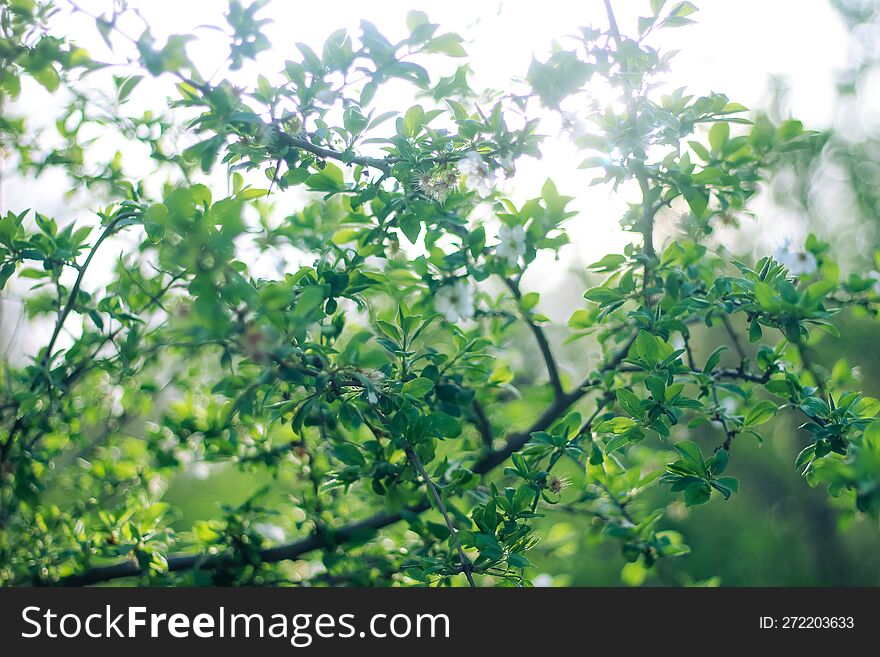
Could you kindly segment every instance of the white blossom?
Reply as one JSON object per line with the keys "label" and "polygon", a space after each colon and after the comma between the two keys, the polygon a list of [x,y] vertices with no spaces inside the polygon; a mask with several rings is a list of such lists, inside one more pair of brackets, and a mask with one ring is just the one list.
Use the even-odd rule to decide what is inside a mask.
{"label": "white blossom", "polygon": [[283,529],[276,525],[269,523],[257,523],[253,526],[259,533],[269,540],[277,543],[285,541],[285,534]]}
{"label": "white blossom", "polygon": [[283,146],[282,139],[282,132],[273,124],[260,123],[257,129],[257,133],[256,137],[259,145],[269,150],[276,150]]}
{"label": "white blossom", "polygon": [[576,139],[583,136],[588,132],[586,124],[576,113],[568,111],[563,111],[561,114],[561,123],[562,131],[569,134]]}
{"label": "white blossom", "polygon": [[526,234],[524,229],[521,225],[516,225],[512,227],[504,225],[499,230],[498,237],[499,243],[495,248],[495,252],[498,257],[506,259],[511,266],[515,266],[519,258],[525,254],[526,250]]}
{"label": "white blossom", "polygon": [[208,465],[205,463],[201,461],[197,462],[187,469],[187,472],[197,479],[203,480],[208,478],[210,474],[210,470]]}
{"label": "white blossom", "polygon": [[163,438],[159,441],[158,445],[161,450],[165,451],[171,451],[179,445],[179,438],[169,431],[165,430],[163,433]]}
{"label": "white blossom", "polygon": [[179,450],[175,450],[174,455],[175,457],[183,466],[188,467],[192,465],[195,460],[195,456],[193,452],[185,449],[181,449]]}
{"label": "white blossom", "polygon": [[500,158],[499,163],[503,170],[506,177],[510,178],[514,176],[516,172],[515,160],[510,156],[507,156]]}
{"label": "white blossom", "polygon": [[424,173],[418,180],[417,185],[420,191],[430,198],[440,203],[444,203],[449,194],[458,182],[458,173],[453,169],[449,169],[444,171]]}
{"label": "white blossom", "polygon": [[815,273],[817,269],[818,265],[815,255],[809,252],[796,251],[791,248],[791,240],[787,239],[775,249],[773,253],[773,258],[788,269],[789,273],[794,276],[807,275]]}
{"label": "white blossom", "polygon": [[496,184],[496,176],[489,168],[485,161],[474,151],[469,151],[464,156],[457,164],[459,172],[463,177],[466,185],[470,189],[477,192],[483,199],[491,195]]}
{"label": "white blossom", "polygon": [[532,581],[533,586],[542,588],[547,587],[553,587],[553,578],[551,574],[545,573],[541,573],[535,577]]}
{"label": "white blossom", "polygon": [[434,300],[435,309],[443,315],[448,322],[455,322],[470,319],[474,313],[474,301],[473,290],[465,279],[459,279],[454,282],[441,287],[436,294]]}
{"label": "white blossom", "polygon": [[183,467],[183,471],[187,474],[198,479],[207,479],[210,474],[210,470],[208,466],[194,451],[187,449],[180,448],[173,451],[174,455]]}

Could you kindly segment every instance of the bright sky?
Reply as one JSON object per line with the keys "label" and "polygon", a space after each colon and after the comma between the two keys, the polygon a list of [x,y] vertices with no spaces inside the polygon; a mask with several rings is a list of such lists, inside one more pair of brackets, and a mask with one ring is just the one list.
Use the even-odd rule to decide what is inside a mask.
{"label": "bright sky", "polygon": [[[720,92],[749,107],[758,107],[766,103],[768,76],[776,74],[786,77],[792,85],[791,113],[811,127],[824,127],[834,118],[834,73],[847,65],[846,28],[827,0],[774,1],[760,0],[696,0],[698,25],[662,31],[655,43],[665,50],[680,50],[666,79],[671,88],[686,86],[692,93]],[[476,87],[504,88],[511,78],[524,76],[533,55],[543,58],[552,39],[572,33],[579,25],[606,25],[602,0],[543,0],[539,3],[522,0],[452,0],[425,2],[342,0],[312,3],[295,0],[275,0],[261,13],[275,21],[267,30],[274,49],[260,58],[259,72],[280,71],[284,60],[298,58],[295,42],[306,42],[319,51],[326,36],[342,26],[355,30],[361,18],[372,21],[392,40],[406,36],[405,14],[414,7],[423,10],[446,31],[456,31],[465,37]],[[525,282],[533,289],[552,291],[572,270],[621,248],[633,238],[617,229],[618,219],[626,207],[625,194],[612,194],[610,189],[587,187],[592,173],[576,169],[581,157],[570,148],[550,142],[545,147],[542,161],[525,162],[519,167],[515,196],[521,199],[537,195],[546,176],[552,177],[562,193],[576,196],[580,215],[568,224],[573,242],[563,267],[544,261]],[[130,0],[129,4],[141,11],[157,35],[196,33],[201,41],[188,51],[203,73],[209,74],[222,54],[223,36],[196,26],[221,23],[226,1]],[[60,192],[54,195],[32,181],[6,181],[6,204],[9,209],[31,207],[63,216],[67,207]],[[762,236],[770,245],[792,230],[793,221],[766,207],[763,218],[745,231]],[[635,17],[648,11],[648,0],[614,0],[621,31],[634,32]],[[91,22],[80,17],[65,24],[98,57],[102,47]],[[80,5],[94,14],[108,11],[108,0],[81,0]],[[137,37],[140,26],[132,26],[130,33]]]}

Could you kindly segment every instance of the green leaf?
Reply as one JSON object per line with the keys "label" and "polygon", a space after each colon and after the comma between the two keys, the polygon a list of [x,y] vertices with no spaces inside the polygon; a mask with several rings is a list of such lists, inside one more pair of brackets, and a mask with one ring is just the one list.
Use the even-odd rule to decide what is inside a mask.
{"label": "green leaf", "polygon": [[117,101],[121,103],[125,102],[137,85],[143,80],[143,76],[137,75],[133,75],[122,79],[118,87],[117,94]]}
{"label": "green leaf", "polygon": [[795,138],[803,133],[803,126],[802,122],[795,120],[787,120],[781,124],[777,131],[777,137],[782,141],[786,141]]}
{"label": "green leaf", "polygon": [[774,417],[777,411],[777,405],[769,400],[761,400],[747,411],[744,421],[744,426],[756,426],[764,423]]}
{"label": "green leaf", "polygon": [[0,291],[2,291],[9,279],[15,271],[15,263],[6,263],[0,270]]}
{"label": "green leaf", "polygon": [[722,353],[727,350],[727,346],[721,346],[714,350],[707,360],[703,369],[703,373],[710,374],[718,364]]}
{"label": "green leaf", "polygon": [[626,417],[617,417],[601,422],[595,429],[597,433],[606,433],[621,434],[632,428],[637,424],[633,419]]}
{"label": "green leaf", "polygon": [[646,411],[641,405],[641,401],[637,395],[627,389],[621,388],[616,391],[617,400],[623,410],[627,412],[631,417],[642,419],[646,416]]}
{"label": "green leaf", "polygon": [[590,313],[584,309],[579,309],[574,311],[568,321],[568,326],[573,329],[578,330],[582,330],[590,328],[593,324]]}
{"label": "green leaf", "polygon": [[398,224],[401,230],[410,242],[414,244],[416,243],[421,232],[422,225],[420,217],[415,214],[405,214],[398,219]]}
{"label": "green leaf", "polygon": [[675,449],[679,452],[683,460],[693,471],[701,474],[705,477],[707,473],[702,453],[698,445],[694,442],[690,440],[682,440],[674,445]]}
{"label": "green leaf", "polygon": [[299,319],[303,319],[313,311],[320,307],[324,299],[324,289],[320,286],[311,286],[303,289],[297,299],[293,309],[293,316]]}
{"label": "green leaf", "polygon": [[447,33],[438,36],[430,40],[425,47],[425,51],[445,54],[452,57],[463,57],[467,56],[467,52],[461,44],[462,39],[459,35],[452,33]]}
{"label": "green leaf", "polygon": [[608,455],[622,448],[631,442],[631,439],[628,433],[616,435],[606,442],[604,451],[606,455]]}
{"label": "green leaf", "polygon": [[712,486],[721,493],[725,500],[730,498],[731,494],[739,491],[739,479],[732,477],[722,477],[712,482]]}
{"label": "green leaf", "polygon": [[412,395],[418,397],[422,397],[432,390],[434,386],[434,382],[430,379],[423,377],[418,377],[406,382],[403,386],[402,391],[406,394]]}
{"label": "green leaf", "polygon": [[709,473],[715,476],[719,475],[724,472],[729,462],[729,452],[725,449],[719,449],[709,461]]}
{"label": "green leaf", "polygon": [[515,378],[513,373],[506,364],[501,363],[494,369],[487,380],[488,384],[508,384]]}
{"label": "green leaf", "polygon": [[425,12],[416,10],[410,10],[406,16],[406,25],[411,33],[421,26],[429,23],[429,17]]}
{"label": "green leaf", "polygon": [[419,104],[409,108],[402,119],[403,135],[409,137],[415,137],[418,133],[425,122],[425,113],[423,108]]}
{"label": "green leaf", "polygon": [[467,246],[470,253],[475,258],[479,255],[485,246],[486,242],[486,234],[484,226],[477,226],[468,234],[467,241]]}
{"label": "green leaf", "polygon": [[355,466],[362,466],[366,465],[366,461],[360,450],[355,445],[348,443],[338,443],[333,446],[332,452],[335,457],[346,465]]}
{"label": "green leaf", "polygon": [[761,281],[757,281],[754,286],[754,292],[756,300],[763,310],[772,311],[776,309],[775,292],[768,284]]}
{"label": "green leaf", "polygon": [[56,69],[51,64],[38,71],[32,73],[33,78],[38,81],[41,85],[49,91],[54,92],[59,87],[60,81],[60,77]]}
{"label": "green leaf", "polygon": [[287,185],[295,185],[300,184],[308,180],[312,174],[307,168],[297,168],[286,171],[282,178]]}
{"label": "green leaf", "polygon": [[795,464],[796,468],[800,468],[805,466],[814,460],[816,453],[816,443],[809,445],[798,454]]}
{"label": "green leaf", "polygon": [[809,306],[813,306],[821,300],[836,287],[836,283],[826,280],[811,283],[804,292],[803,297],[805,305]]}
{"label": "green leaf", "polygon": [[703,481],[695,481],[688,485],[684,492],[684,497],[686,506],[695,506],[703,504],[709,501],[711,494],[711,490],[710,485]]}
{"label": "green leaf", "polygon": [[530,567],[532,564],[527,558],[522,555],[517,553],[513,553],[508,556],[508,563],[510,567],[515,568],[523,568]]}
{"label": "green leaf", "polygon": [[643,360],[651,365],[655,365],[660,358],[661,354],[660,346],[655,336],[644,330],[640,330],[636,338],[634,345],[637,355]]}
{"label": "green leaf", "polygon": [[703,191],[695,189],[686,189],[684,193],[685,198],[691,210],[697,219],[702,218],[705,213],[708,206],[708,202],[709,198],[707,193]]}
{"label": "green leaf", "polygon": [[600,286],[588,289],[584,294],[584,298],[589,301],[593,301],[602,304],[619,301],[623,299],[623,295],[619,290]]}
{"label": "green leaf", "polygon": [[345,185],[343,173],[338,167],[331,163],[326,163],[324,167],[321,171],[310,176],[306,182],[308,188],[314,191],[331,192],[341,191],[345,189]]}
{"label": "green leaf", "polygon": [[601,272],[614,271],[627,261],[626,256],[618,254],[608,254],[598,261],[588,266],[591,271]]}
{"label": "green leaf", "polygon": [[762,335],[762,329],[760,325],[756,320],[752,320],[749,326],[748,334],[750,343],[756,343],[761,339]]}
{"label": "green leaf", "polygon": [[726,122],[716,122],[711,128],[709,132],[709,142],[714,152],[721,153],[728,140],[730,125]]}
{"label": "green leaf", "polygon": [[709,161],[711,158],[711,154],[709,150],[705,146],[699,142],[695,141],[687,141],[691,148],[703,161]]}
{"label": "green leaf", "polygon": [[655,402],[663,404],[662,403],[667,400],[665,382],[659,376],[651,376],[645,377],[644,384],[651,394]]}
{"label": "green leaf", "polygon": [[439,435],[445,438],[454,438],[460,435],[462,430],[461,423],[455,418],[443,412],[433,412],[428,417],[431,425]]}

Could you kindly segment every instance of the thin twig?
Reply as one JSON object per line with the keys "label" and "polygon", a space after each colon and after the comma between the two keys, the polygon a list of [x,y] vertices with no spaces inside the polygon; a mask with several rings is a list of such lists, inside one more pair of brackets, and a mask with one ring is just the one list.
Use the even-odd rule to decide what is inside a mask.
{"label": "thin twig", "polygon": [[720,317],[725,329],[729,336],[741,363],[747,360],[748,357],[743,347],[739,336],[734,329],[727,314],[721,314]]}
{"label": "thin twig", "polygon": [[72,287],[65,304],[57,320],[51,337],[46,348],[41,364],[45,368],[51,364],[53,349],[63,326],[74,306],[86,272],[90,265],[101,244],[113,233],[120,222],[125,219],[133,217],[135,213],[123,213],[115,217],[107,226],[96,241],[82,265],[79,269],[77,277]]}
{"label": "thin twig", "polygon": [[468,581],[471,588],[477,588],[472,573],[472,564],[465,554],[458,537],[458,532],[450,517],[445,505],[437,489],[414,450],[408,444],[405,448],[405,453],[415,469],[419,472],[432,496],[437,507],[443,517],[450,534],[450,540],[456,547],[462,567],[462,570]]}
{"label": "thin twig", "polygon": [[812,377],[822,397],[827,399],[828,395],[828,390],[825,382],[819,375],[815,368],[806,346],[800,341],[796,343],[798,352],[804,368]]}

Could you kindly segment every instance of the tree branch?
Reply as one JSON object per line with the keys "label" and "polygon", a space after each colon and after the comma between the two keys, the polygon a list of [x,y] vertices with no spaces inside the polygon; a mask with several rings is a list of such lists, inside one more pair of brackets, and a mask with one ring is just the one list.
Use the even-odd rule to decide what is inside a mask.
{"label": "tree branch", "polygon": [[457,530],[451,519],[444,503],[437,489],[414,450],[407,444],[405,450],[407,457],[424,480],[427,487],[438,509],[443,517],[450,534],[450,540],[456,547],[463,571],[471,588],[477,588],[472,573],[472,569],[473,565],[465,554],[458,537]]}
{"label": "tree branch", "polygon": [[491,450],[493,439],[493,433],[490,421],[482,404],[475,397],[472,403],[472,408],[474,415],[474,423],[480,435],[485,446]]}
{"label": "tree branch", "polygon": [[[522,312],[523,319],[529,327],[533,334],[537,343],[546,367],[550,381],[552,387],[556,398],[559,399],[566,397],[562,384],[557,364],[551,348],[544,332],[542,328],[533,322],[527,315],[525,311]],[[501,278],[519,304],[522,299],[522,294],[518,282],[506,277]]]}
{"label": "tree branch", "polygon": [[64,307],[59,315],[41,363],[43,367],[47,367],[52,361],[52,351],[63,326],[74,306],[86,272],[101,244],[111,235],[122,220],[133,217],[135,213],[123,213],[115,217],[106,227],[96,241],[82,265],[79,269],[77,277],[71,289]]}
{"label": "tree branch", "polygon": [[[649,198],[650,190],[650,186],[648,176],[643,167],[639,165],[636,170],[636,177],[639,184],[642,197],[642,217],[640,229],[643,236],[643,247],[645,255],[652,259],[656,256],[655,248],[653,238],[655,209]],[[645,265],[645,285],[647,285],[648,272],[649,267],[647,263]]]}
{"label": "tree branch", "polygon": [[[403,520],[405,515],[422,513],[431,507],[426,499],[397,513],[380,512],[364,520],[347,525],[337,530],[326,529],[322,535],[313,535],[292,543],[264,549],[258,553],[263,564],[295,559],[314,550],[330,548],[372,531],[378,530]],[[601,377],[587,378],[577,388],[554,401],[528,429],[511,435],[503,448],[490,452],[478,460],[470,469],[481,476],[491,471],[524,446],[532,433],[546,429],[572,405],[583,397],[589,389],[601,383]],[[125,577],[139,576],[142,572],[136,561],[126,561],[112,565],[97,567],[78,574],[62,578],[58,583],[64,586],[83,586]],[[171,557],[167,560],[169,573],[195,568],[212,568],[235,564],[234,555],[184,555]],[[621,347],[598,371],[602,373],[615,369],[624,359],[636,336],[634,333]]]}
{"label": "tree branch", "polygon": [[808,372],[815,383],[819,392],[823,398],[827,399],[828,395],[828,389],[824,380],[819,375],[813,364],[812,360],[809,354],[808,349],[801,341],[797,341],[796,346],[804,369]]}
{"label": "tree branch", "polygon": [[390,175],[393,163],[392,159],[357,156],[348,157],[343,153],[334,149],[318,146],[303,138],[290,135],[278,130],[277,133],[288,146],[309,152],[323,159],[330,159],[343,162],[347,164],[355,164],[380,170],[386,175]]}
{"label": "tree branch", "polygon": [[[43,369],[47,369],[52,363],[52,353],[63,326],[67,318],[75,305],[85,274],[101,244],[111,235],[122,220],[136,216],[135,213],[128,212],[117,215],[105,228],[92,247],[84,262],[78,269],[78,274],[68,295],[67,300],[56,321],[53,331],[42,358],[40,364]],[[8,459],[16,433],[20,430],[21,422],[21,417],[17,417],[14,422],[0,450],[0,463],[4,463]],[[38,379],[34,379],[30,389],[35,389]],[[47,374],[47,380],[51,389],[51,378]]]}
{"label": "tree branch", "polygon": [[604,0],[605,9],[609,22],[609,30],[615,42],[619,45],[621,38],[619,30],[610,0]]}
{"label": "tree branch", "polygon": [[739,336],[734,329],[727,314],[723,313],[720,315],[723,324],[731,340],[735,350],[740,359],[741,363],[747,360],[747,355],[740,340]]}
{"label": "tree branch", "polygon": [[714,371],[713,374],[720,378],[737,379],[762,384],[768,382],[771,375],[769,371],[759,375],[745,371],[744,369],[721,368]]}
{"label": "tree branch", "polygon": [[[425,500],[396,513],[378,513],[362,521],[356,522],[334,531],[327,531],[323,536],[313,535],[295,542],[261,550],[259,554],[261,562],[268,563],[297,558],[304,554],[323,548],[328,548],[351,540],[402,520],[405,513],[421,513],[429,508],[429,503]],[[120,563],[95,568],[80,574],[70,576],[62,579],[59,584],[66,586],[83,586],[125,577],[131,577],[143,574],[136,561],[126,561]],[[176,572],[193,568],[213,568],[234,565],[236,561],[234,556],[227,554],[211,556],[200,554],[172,557],[168,559],[168,572]]]}

